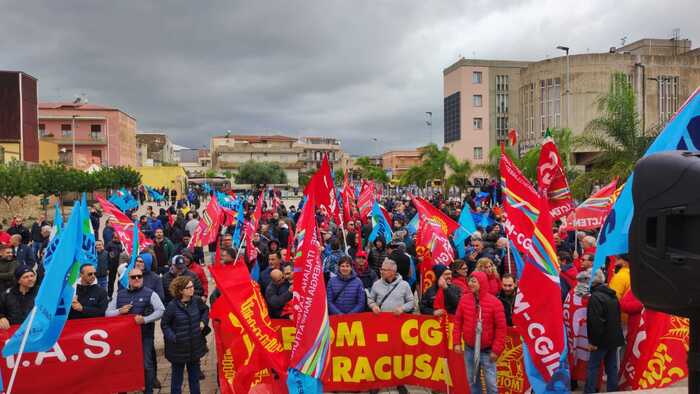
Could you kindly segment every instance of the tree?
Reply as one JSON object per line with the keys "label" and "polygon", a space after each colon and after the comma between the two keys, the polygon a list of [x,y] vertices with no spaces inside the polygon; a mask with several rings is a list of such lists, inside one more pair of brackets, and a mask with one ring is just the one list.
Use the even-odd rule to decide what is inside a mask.
{"label": "tree", "polygon": [[[485,173],[488,177],[498,179],[500,175],[499,167],[501,155],[501,150],[500,146],[496,146],[489,151],[488,156],[488,161],[485,163],[476,165],[475,168],[478,171]],[[509,147],[505,147],[506,154],[509,158],[515,162],[517,162],[517,156],[515,152]]]}
{"label": "tree", "polygon": [[300,171],[299,174],[298,178],[298,182],[301,187],[305,187],[308,183],[316,171],[314,170],[307,170],[303,171]]}
{"label": "tree", "polygon": [[371,163],[369,157],[364,156],[359,158],[355,161],[355,165],[360,166],[360,174],[362,178],[387,183],[389,180],[388,176],[382,168]]}
{"label": "tree", "polygon": [[287,183],[287,177],[283,169],[277,163],[259,162],[249,160],[241,166],[236,177],[236,183],[241,184],[252,184],[256,185],[275,184],[283,184]]}
{"label": "tree", "polygon": [[466,159],[462,161],[457,160],[454,156],[450,154],[447,159],[447,164],[451,171],[451,173],[446,180],[446,185],[448,188],[453,186],[458,188],[461,191],[465,190],[471,184],[469,180],[473,171],[472,165],[470,161]]}
{"label": "tree", "polygon": [[32,171],[27,167],[26,163],[14,160],[7,164],[0,166],[0,197],[10,208],[10,204],[13,198],[18,197],[23,197],[32,193],[34,189],[33,183],[34,181],[30,175]]}
{"label": "tree", "polygon": [[656,136],[656,132],[645,134],[640,128],[640,121],[635,104],[636,98],[632,87],[625,73],[614,73],[612,79],[608,93],[598,99],[598,106],[601,116],[589,122],[582,134],[574,138],[573,143],[575,147],[584,148],[598,152],[592,163],[591,171],[587,172],[576,178],[572,185],[572,190],[576,198],[588,197],[594,183],[606,183],[616,177],[624,180],[630,175],[636,163],[643,155]]}

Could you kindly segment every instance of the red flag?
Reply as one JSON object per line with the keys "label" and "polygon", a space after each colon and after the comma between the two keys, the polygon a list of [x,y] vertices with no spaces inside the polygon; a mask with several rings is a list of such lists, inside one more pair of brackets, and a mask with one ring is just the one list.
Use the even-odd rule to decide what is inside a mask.
{"label": "red flag", "polygon": [[225,310],[235,317],[242,326],[253,348],[252,353],[259,353],[266,364],[282,375],[286,374],[288,364],[286,355],[280,335],[272,325],[265,300],[261,294],[258,284],[250,278],[249,272],[245,264],[237,263],[231,265],[216,264],[209,268],[223,297],[228,303],[230,307]]}
{"label": "red flag", "polygon": [[304,194],[315,201],[316,206],[320,207],[323,214],[328,216],[334,220],[337,225],[342,223],[336,195],[335,188],[327,155],[324,155],[320,168],[313,176],[304,190]]}
{"label": "red flag", "polygon": [[375,198],[375,186],[373,180],[364,184],[358,200],[358,207],[362,222],[365,222],[370,212],[374,202]]}
{"label": "red flag", "polygon": [[518,136],[517,130],[515,128],[511,128],[508,133],[508,138],[511,146],[513,146],[517,144]]}
{"label": "red flag", "polygon": [[548,131],[541,149],[538,165],[538,183],[539,191],[548,196],[550,212],[554,220],[566,215],[572,211],[574,207],[571,193],[557,148],[552,137]]}
{"label": "red flag", "polygon": [[448,266],[454,261],[454,251],[447,236],[438,222],[434,221],[426,220],[421,216],[419,221],[418,230],[416,236],[416,253],[423,258],[420,265],[421,283],[423,293],[433,285],[437,279],[432,269],[435,264],[440,264]]}
{"label": "red flag", "polygon": [[506,231],[520,253],[526,255],[529,251],[528,245],[530,244],[536,222],[540,213],[540,209],[538,207],[540,198],[539,194],[512,161],[505,153],[504,145],[501,145],[501,157],[499,165],[503,194],[503,200],[504,210],[506,215],[505,226]]}
{"label": "red flag", "polygon": [[[111,203],[99,195],[95,195],[103,211],[108,215],[114,216],[115,220],[112,224],[115,231],[115,234],[119,239],[125,251],[128,255],[132,255],[133,243],[133,223],[129,217]],[[152,245],[153,245],[153,241],[145,236],[142,232],[139,231],[139,250],[143,250]]]}
{"label": "red flag", "polygon": [[304,374],[320,379],[329,363],[330,359],[330,329],[325,286],[323,276],[323,265],[320,255],[322,248],[316,230],[316,225],[313,195],[309,195],[309,199],[303,209],[301,221],[303,227],[297,229],[303,234],[298,249],[302,252],[297,254],[294,263],[296,273],[293,289],[294,320],[296,324],[295,340],[292,346],[290,361],[290,368],[294,368]]}
{"label": "red flag", "polygon": [[222,212],[217,200],[216,194],[213,194],[210,201],[207,206],[200,219],[198,225],[195,229],[187,248],[192,247],[206,245],[216,241],[221,222],[221,216]]}
{"label": "red flag", "polygon": [[617,185],[618,179],[616,178],[609,184],[602,188],[577,207],[574,212],[570,213],[562,224],[566,231],[577,230],[587,230],[601,228],[611,208]]}
{"label": "red flag", "polygon": [[296,232],[292,230],[291,226],[288,226],[288,244],[287,248],[285,261],[293,261],[292,258],[293,255],[292,252],[294,248],[295,233]]}
{"label": "red flag", "polygon": [[583,297],[575,294],[574,289],[571,289],[564,303],[564,321],[567,334],[568,352],[568,359],[572,380],[586,380],[586,374],[587,362],[589,358],[587,327],[587,307],[590,294]]}
{"label": "red flag", "polygon": [[341,191],[342,204],[343,208],[343,215],[344,223],[347,223],[352,220],[351,209],[352,211],[352,204],[354,201],[354,191],[352,187],[348,181],[348,172],[346,169],[344,176],[343,187]]}
{"label": "red flag", "polygon": [[258,252],[256,248],[253,243],[253,237],[258,228],[260,219],[262,214],[262,203],[264,195],[262,190],[256,203],[256,207],[254,211],[249,220],[245,223],[244,228],[244,235],[246,238],[246,255],[248,260],[251,264],[257,257]]}
{"label": "red flag", "polygon": [[440,226],[442,231],[445,235],[455,233],[453,232],[460,228],[460,225],[448,216],[421,197],[416,197],[411,195],[412,202],[416,208],[421,220],[428,220]]}

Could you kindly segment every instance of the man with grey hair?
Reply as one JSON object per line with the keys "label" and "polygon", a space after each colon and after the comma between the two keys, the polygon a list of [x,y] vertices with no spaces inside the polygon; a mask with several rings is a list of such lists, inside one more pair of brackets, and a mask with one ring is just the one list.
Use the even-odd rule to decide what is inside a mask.
{"label": "man with grey hair", "polygon": [[[395,261],[385,257],[380,270],[381,278],[374,283],[370,291],[368,298],[368,305],[374,314],[378,314],[381,312],[391,312],[398,316],[403,313],[411,313],[415,307],[415,300],[409,284],[397,272],[397,265]],[[408,392],[404,386],[397,386],[399,394],[407,394]],[[370,390],[370,393],[377,393],[379,390]]]}
{"label": "man with grey hair", "polygon": [[397,272],[397,266],[396,262],[390,259],[386,258],[382,264],[381,269],[381,278],[374,283],[370,291],[368,299],[368,305],[375,314],[382,312],[393,312],[396,316],[405,313],[411,313],[415,307],[415,301],[409,285]]}

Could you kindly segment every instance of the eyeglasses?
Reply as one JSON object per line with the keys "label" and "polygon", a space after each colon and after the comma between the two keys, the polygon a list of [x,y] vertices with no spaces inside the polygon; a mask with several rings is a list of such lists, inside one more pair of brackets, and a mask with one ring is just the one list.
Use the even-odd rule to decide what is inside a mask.
{"label": "eyeglasses", "polygon": [[193,289],[194,287],[193,285],[189,285],[184,288],[185,289]]}
{"label": "eyeglasses", "polygon": [[85,275],[88,276],[95,276],[96,272],[86,272]]}
{"label": "eyeglasses", "polygon": [[129,278],[132,279],[142,279],[143,277],[143,275],[130,275]]}

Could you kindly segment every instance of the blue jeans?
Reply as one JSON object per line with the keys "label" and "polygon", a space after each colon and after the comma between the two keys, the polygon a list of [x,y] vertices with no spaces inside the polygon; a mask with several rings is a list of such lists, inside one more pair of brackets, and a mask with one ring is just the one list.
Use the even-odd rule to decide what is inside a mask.
{"label": "blue jeans", "polygon": [[143,357],[144,364],[144,368],[145,386],[144,394],[153,394],[153,386],[155,378],[155,358],[154,337],[142,337]]}
{"label": "blue jeans", "polygon": [[480,352],[480,371],[478,371],[475,382],[472,379],[475,367],[474,364],[474,349],[472,348],[466,347],[464,354],[465,361],[467,372],[467,378],[470,388],[470,392],[473,394],[477,394],[482,393],[481,374],[482,370],[486,381],[487,394],[498,394],[496,367],[496,363],[490,360],[490,352]]}
{"label": "blue jeans", "polygon": [[606,349],[600,348],[590,353],[587,369],[587,377],[584,389],[584,393],[596,393],[599,375],[600,365],[603,361],[605,365],[605,373],[607,377],[607,392],[617,391],[618,386],[617,347],[610,349]]}
{"label": "blue jeans", "polygon": [[171,382],[171,394],[181,394],[185,367],[187,367],[189,390],[190,394],[200,394],[199,380],[200,366],[200,360],[185,363],[172,363]]}

